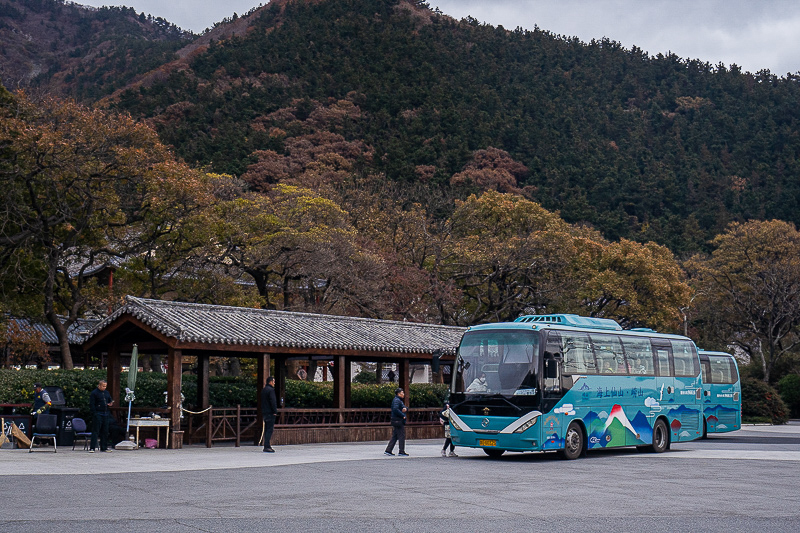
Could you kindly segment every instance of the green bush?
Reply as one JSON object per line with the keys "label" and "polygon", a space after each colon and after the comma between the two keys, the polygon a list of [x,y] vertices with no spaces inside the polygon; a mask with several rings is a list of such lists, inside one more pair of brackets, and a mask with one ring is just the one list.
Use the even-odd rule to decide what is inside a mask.
{"label": "green bush", "polygon": [[785,424],[788,420],[788,410],[781,397],[775,389],[761,380],[745,377],[742,381],[742,417],[744,423],[768,422],[775,424]]}
{"label": "green bush", "polygon": [[778,383],[778,388],[781,398],[790,410],[792,419],[800,417],[800,375],[796,374],[788,374],[781,379]]}
{"label": "green bush", "polygon": [[286,388],[285,407],[300,408],[329,408],[333,407],[333,382],[312,382],[296,380],[286,380]]}
{"label": "green bush", "polygon": [[[64,390],[66,406],[80,409],[80,417],[89,418],[88,397],[99,381],[106,378],[107,370],[20,370],[0,369],[0,403],[33,403],[33,383],[40,382],[46,386],[59,386]],[[216,407],[255,407],[259,398],[253,377],[227,377],[209,378],[209,402]],[[333,408],[333,383],[286,380],[285,406],[296,408]],[[157,408],[164,407],[167,384],[167,374],[140,372],[137,377],[133,407]],[[351,406],[362,408],[390,408],[397,384],[365,384],[353,383],[351,390]],[[441,407],[448,392],[448,386],[440,384],[411,384],[411,407]],[[184,396],[184,408],[196,411],[197,379],[196,375],[182,375],[182,392]],[[128,372],[122,372],[120,386],[120,397],[115,399],[117,406],[125,407],[124,390],[127,385]]]}
{"label": "green bush", "polygon": [[353,379],[353,383],[366,384],[377,384],[377,373],[365,370],[361,370]]}

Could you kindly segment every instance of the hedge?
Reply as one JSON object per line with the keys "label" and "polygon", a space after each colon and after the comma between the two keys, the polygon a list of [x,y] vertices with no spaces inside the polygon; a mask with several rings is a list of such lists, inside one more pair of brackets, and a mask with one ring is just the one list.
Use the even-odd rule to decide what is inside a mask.
{"label": "hedge", "polygon": [[[0,369],[0,403],[31,403],[33,399],[33,383],[40,382],[45,386],[58,386],[63,388],[67,407],[79,408],[81,417],[89,417],[88,402],[90,393],[101,379],[106,379],[106,370],[24,370]],[[209,402],[218,407],[256,407],[257,395],[254,377],[225,377],[209,378]],[[329,408],[333,406],[333,383],[286,380],[285,406],[297,408]],[[167,375],[158,373],[140,372],[137,377],[135,407],[159,408],[165,405],[165,392],[167,388]],[[353,383],[351,390],[351,407],[378,408],[389,408],[397,384],[368,385]],[[441,407],[448,391],[447,386],[439,384],[411,384],[411,407]],[[191,410],[196,409],[197,380],[195,375],[182,375],[182,392],[184,396],[184,407]],[[124,406],[124,390],[127,385],[127,372],[121,374],[120,397],[116,399],[117,406]]]}
{"label": "hedge", "polygon": [[761,380],[753,378],[744,378],[741,383],[742,391],[742,418],[744,423],[761,423],[784,424],[788,421],[788,410],[777,391],[772,387]]}
{"label": "hedge", "polygon": [[792,417],[796,418],[800,417],[800,375],[796,374],[788,374],[781,379],[778,383],[778,388],[782,399],[789,409]]}

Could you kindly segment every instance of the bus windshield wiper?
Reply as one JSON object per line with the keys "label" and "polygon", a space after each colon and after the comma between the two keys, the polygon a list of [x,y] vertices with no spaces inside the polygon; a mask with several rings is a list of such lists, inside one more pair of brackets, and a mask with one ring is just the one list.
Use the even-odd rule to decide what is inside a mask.
{"label": "bus windshield wiper", "polygon": [[523,409],[512,402],[506,398],[501,393],[500,395],[499,393],[494,395],[483,398],[499,398],[518,410],[519,411],[523,411]]}

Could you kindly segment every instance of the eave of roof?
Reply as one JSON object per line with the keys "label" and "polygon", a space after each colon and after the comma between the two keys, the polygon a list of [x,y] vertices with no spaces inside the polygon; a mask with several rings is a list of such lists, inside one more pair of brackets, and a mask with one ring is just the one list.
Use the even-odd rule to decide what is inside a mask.
{"label": "eave of roof", "polygon": [[325,350],[352,350],[403,353],[430,353],[438,349],[447,354],[453,354],[466,328],[461,327],[350,317],[200,304],[146,299],[128,296],[124,305],[94,327],[87,335],[87,340],[101,333],[105,328],[126,315],[133,317],[167,337],[173,338],[182,343],[255,346]]}

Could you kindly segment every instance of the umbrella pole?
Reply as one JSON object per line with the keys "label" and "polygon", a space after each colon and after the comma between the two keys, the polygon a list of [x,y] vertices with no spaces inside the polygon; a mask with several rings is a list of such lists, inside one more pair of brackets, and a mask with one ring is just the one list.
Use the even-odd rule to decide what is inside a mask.
{"label": "umbrella pole", "polygon": [[128,404],[128,414],[127,418],[126,435],[126,441],[130,436],[130,426],[131,406],[131,401],[129,401]]}

